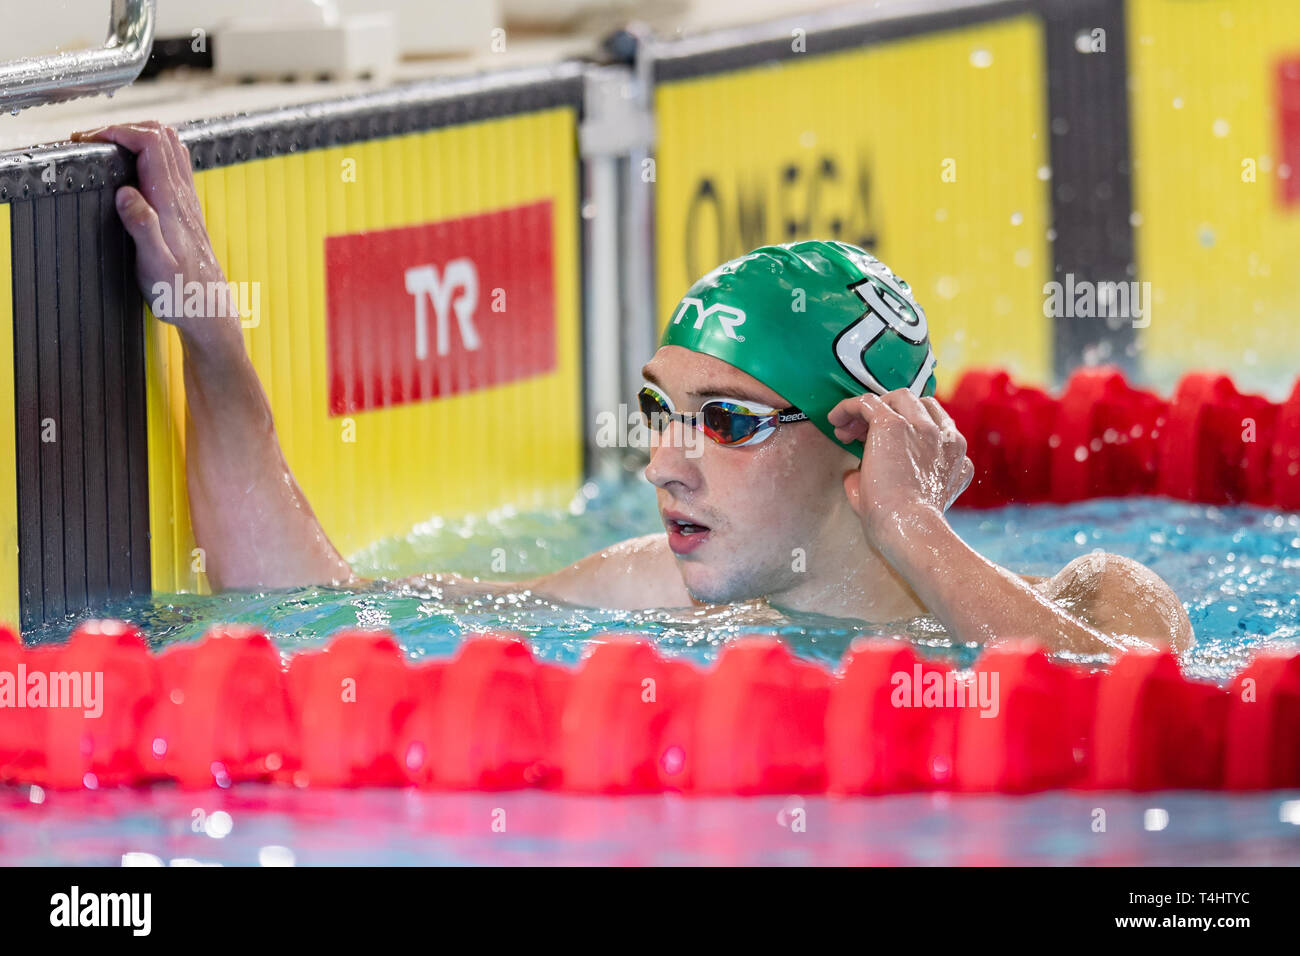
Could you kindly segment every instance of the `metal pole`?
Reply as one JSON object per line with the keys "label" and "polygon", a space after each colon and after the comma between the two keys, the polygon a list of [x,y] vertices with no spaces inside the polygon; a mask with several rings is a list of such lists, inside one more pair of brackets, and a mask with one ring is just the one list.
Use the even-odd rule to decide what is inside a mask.
{"label": "metal pole", "polygon": [[15,111],[28,107],[108,92],[131,83],[144,68],[152,48],[155,17],[155,0],[113,0],[109,34],[103,47],[91,50],[68,51],[48,56],[27,58],[0,65],[0,109]]}

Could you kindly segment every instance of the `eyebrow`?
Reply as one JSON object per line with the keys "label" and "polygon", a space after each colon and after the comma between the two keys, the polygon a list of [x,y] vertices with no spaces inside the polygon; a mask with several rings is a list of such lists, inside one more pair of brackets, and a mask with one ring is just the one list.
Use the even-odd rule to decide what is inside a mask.
{"label": "eyebrow", "polygon": [[[764,405],[772,405],[772,403],[756,394],[743,385],[727,386],[712,385],[699,390],[690,389],[687,393],[699,399],[720,398],[732,398]],[[642,371],[643,379],[661,388],[665,387],[662,382],[647,365]]]}

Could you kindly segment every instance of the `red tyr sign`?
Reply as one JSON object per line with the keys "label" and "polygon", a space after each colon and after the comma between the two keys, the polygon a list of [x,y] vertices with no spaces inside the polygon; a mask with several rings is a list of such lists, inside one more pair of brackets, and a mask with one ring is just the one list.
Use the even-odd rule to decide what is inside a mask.
{"label": "red tyr sign", "polygon": [[325,238],[330,415],[337,415],[416,402],[477,390],[548,372],[555,368],[555,315],[551,204],[549,200],[435,223]]}

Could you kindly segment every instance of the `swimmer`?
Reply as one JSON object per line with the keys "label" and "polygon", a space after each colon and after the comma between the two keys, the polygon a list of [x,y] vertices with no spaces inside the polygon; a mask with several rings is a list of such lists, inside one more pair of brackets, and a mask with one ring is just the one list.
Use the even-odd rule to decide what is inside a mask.
{"label": "swimmer", "polygon": [[[950,527],[944,514],[974,476],[965,440],[938,401],[924,313],[906,284],[866,252],[843,243],[812,241],[762,248],[716,269],[696,283],[676,307],[657,351],[646,365],[639,403],[658,433],[645,474],[657,496],[665,531],[616,544],[551,574],[507,584],[436,572],[412,580],[445,596],[522,589],[556,602],[617,609],[680,608],[696,613],[752,611],[756,623],[786,612],[810,612],[874,623],[933,615],[961,643],[1031,637],[1051,650],[1093,653],[1141,646],[1186,649],[1192,640],[1190,620],[1170,587],[1143,564],[1114,554],[1085,554],[1048,579],[1016,574],[973,551]],[[188,413],[186,472],[192,523],[214,591],[363,583],[329,540],[283,458],[265,392],[246,353],[236,313],[173,317],[182,344]],[[136,154],[139,186],[118,189],[116,209],[136,244],[138,280],[147,292],[156,282],[225,281],[205,228],[186,150],[173,128],[149,122],[90,130],[75,138],[116,143]],[[704,441],[682,441],[686,428],[698,429]]]}

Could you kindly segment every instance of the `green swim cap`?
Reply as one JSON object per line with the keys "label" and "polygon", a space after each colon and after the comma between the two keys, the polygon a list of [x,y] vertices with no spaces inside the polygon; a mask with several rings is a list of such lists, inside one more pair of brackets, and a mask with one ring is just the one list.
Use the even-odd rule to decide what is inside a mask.
{"label": "green swim cap", "polygon": [[697,281],[680,301],[662,336],[660,346],[677,345],[715,357],[751,375],[804,411],[823,433],[860,458],[862,442],[839,443],[826,416],[844,398],[905,388],[922,397],[935,394],[934,360],[924,311],[914,298],[910,286],[865,250],[839,241],[810,240],[762,247],[724,264]]}

